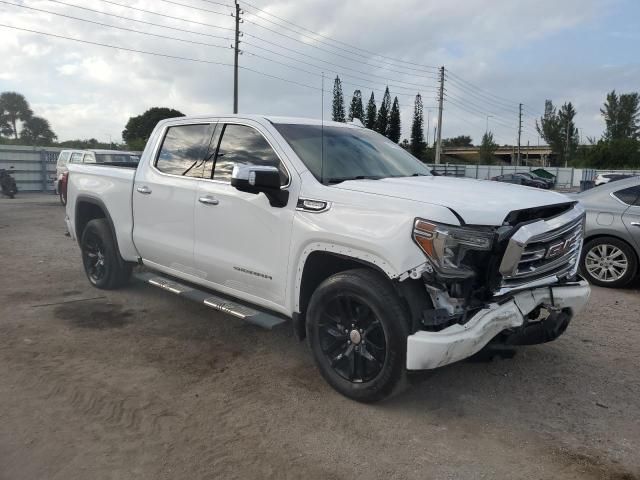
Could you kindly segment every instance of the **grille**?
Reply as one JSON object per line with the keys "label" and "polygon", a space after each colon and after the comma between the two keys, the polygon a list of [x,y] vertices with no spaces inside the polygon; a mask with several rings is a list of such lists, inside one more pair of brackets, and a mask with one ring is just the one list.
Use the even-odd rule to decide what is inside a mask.
{"label": "grille", "polygon": [[512,258],[508,271],[502,271],[503,279],[502,288],[514,288],[526,284],[534,283],[548,279],[562,278],[572,275],[576,272],[582,245],[583,234],[584,214],[576,216],[567,223],[556,228],[529,237],[518,249],[519,256]]}

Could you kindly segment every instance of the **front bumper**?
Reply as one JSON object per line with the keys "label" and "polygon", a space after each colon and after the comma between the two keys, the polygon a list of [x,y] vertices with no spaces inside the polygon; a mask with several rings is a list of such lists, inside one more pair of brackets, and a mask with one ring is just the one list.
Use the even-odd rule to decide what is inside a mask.
{"label": "front bumper", "polygon": [[478,312],[465,325],[455,324],[438,332],[418,331],[407,338],[407,370],[434,369],[464,359],[478,352],[497,335],[505,330],[518,328],[524,326],[526,316],[540,305],[548,305],[554,308],[568,311],[568,315],[574,315],[584,308],[590,296],[590,288],[586,280],[580,279],[579,281],[561,285],[533,289],[514,294],[508,301],[489,304],[488,307]]}

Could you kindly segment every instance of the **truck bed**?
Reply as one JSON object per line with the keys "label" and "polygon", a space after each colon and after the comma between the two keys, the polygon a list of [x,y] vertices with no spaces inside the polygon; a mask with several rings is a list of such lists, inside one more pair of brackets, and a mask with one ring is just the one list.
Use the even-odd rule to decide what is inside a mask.
{"label": "truck bed", "polygon": [[116,162],[108,164],[69,164],[69,171],[66,212],[69,219],[68,223],[69,231],[73,238],[77,238],[80,233],[75,231],[76,223],[81,213],[75,208],[78,200],[83,199],[102,207],[104,211],[109,211],[109,221],[114,229],[117,242],[122,256],[125,260],[136,261],[138,254],[132,240],[133,219],[132,210],[132,194],[137,165],[124,162]]}

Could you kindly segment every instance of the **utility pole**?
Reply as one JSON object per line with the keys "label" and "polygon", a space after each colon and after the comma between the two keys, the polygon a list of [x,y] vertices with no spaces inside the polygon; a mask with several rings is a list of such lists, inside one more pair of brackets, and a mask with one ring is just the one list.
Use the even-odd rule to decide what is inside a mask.
{"label": "utility pole", "polygon": [[565,150],[565,167],[566,169],[568,165],[569,149],[569,129],[570,123],[568,117],[567,119],[566,129]]}
{"label": "utility pole", "polygon": [[523,105],[521,102],[519,105],[519,115],[518,134],[517,155],[516,165],[519,166],[521,162],[521,145],[522,123],[522,109]]}
{"label": "utility pole", "polygon": [[444,80],[445,68],[443,65],[440,69],[440,79],[439,96],[438,119],[437,140],[436,147],[435,160],[435,164],[440,164],[441,154],[441,148],[442,126],[443,103],[444,93]]}
{"label": "utility pole", "polygon": [[233,113],[236,114],[238,113],[238,60],[239,54],[240,32],[239,30],[241,9],[237,0],[235,0],[235,32],[234,55],[234,102]]}
{"label": "utility pole", "polygon": [[430,129],[430,109],[428,109],[427,112],[427,133],[426,144],[427,148],[429,147]]}

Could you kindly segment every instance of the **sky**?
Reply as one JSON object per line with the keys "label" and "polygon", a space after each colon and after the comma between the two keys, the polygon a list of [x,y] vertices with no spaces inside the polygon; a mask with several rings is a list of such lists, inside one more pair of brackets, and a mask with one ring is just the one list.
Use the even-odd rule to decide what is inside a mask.
{"label": "sky", "polygon": [[[522,145],[543,143],[535,131],[535,120],[543,113],[545,98],[557,105],[570,101],[575,105],[582,140],[601,136],[604,124],[599,111],[608,91],[628,92],[640,90],[640,65],[638,61],[640,4],[637,0],[409,0],[392,2],[380,0],[253,0],[240,4],[243,11],[239,82],[239,112],[330,119],[333,79],[340,74],[347,106],[355,89],[360,89],[366,103],[373,90],[378,106],[386,84],[400,102],[403,138],[408,138],[416,92],[423,96],[425,123],[431,141],[437,113],[438,67],[445,66],[445,95],[443,115],[443,137],[470,135],[477,144],[488,126],[499,144],[515,144],[517,137],[519,103],[523,104]],[[190,115],[230,113],[233,107],[233,5],[227,0],[1,0],[0,11],[0,91],[17,91],[26,96],[35,114],[47,118],[60,140],[87,138],[118,142],[128,118],[155,106],[171,107]],[[105,47],[99,44],[144,51],[155,55]],[[71,37],[89,44],[42,34]],[[8,26],[40,32],[36,33],[13,29]],[[168,57],[188,57],[196,62]]]}

